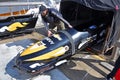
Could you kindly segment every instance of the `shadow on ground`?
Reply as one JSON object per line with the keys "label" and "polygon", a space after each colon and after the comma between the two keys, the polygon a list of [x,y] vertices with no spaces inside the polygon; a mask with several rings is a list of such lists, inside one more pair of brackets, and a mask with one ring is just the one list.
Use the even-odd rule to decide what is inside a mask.
{"label": "shadow on ground", "polygon": [[[105,62],[104,61],[93,59],[86,58],[86,59],[76,57],[72,57],[70,63],[69,64],[65,64],[59,67],[60,70],[71,80],[107,80],[105,78],[107,74],[109,71],[110,73],[110,70],[106,68],[101,65],[101,62]],[[104,71],[102,70],[98,67],[93,64],[91,63],[93,63],[97,64],[105,69],[107,69]],[[83,64],[87,65],[87,67],[83,67]],[[104,72],[107,70],[108,72]],[[96,72],[91,72],[94,71]],[[96,73],[97,71],[97,75]]]}

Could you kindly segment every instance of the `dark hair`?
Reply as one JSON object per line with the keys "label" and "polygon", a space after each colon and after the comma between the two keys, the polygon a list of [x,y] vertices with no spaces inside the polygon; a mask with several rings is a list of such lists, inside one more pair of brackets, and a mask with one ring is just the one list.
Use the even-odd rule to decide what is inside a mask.
{"label": "dark hair", "polygon": [[39,9],[40,14],[41,13],[47,9],[44,5],[41,5]]}

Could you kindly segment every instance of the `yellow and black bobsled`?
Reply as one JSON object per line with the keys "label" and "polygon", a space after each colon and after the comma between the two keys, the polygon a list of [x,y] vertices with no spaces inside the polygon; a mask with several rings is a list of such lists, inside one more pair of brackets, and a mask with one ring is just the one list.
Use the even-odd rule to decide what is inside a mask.
{"label": "yellow and black bobsled", "polygon": [[24,15],[12,16],[5,18],[0,19],[0,39],[9,38],[12,36],[19,36],[21,34],[31,33],[33,31],[33,27],[34,28],[37,21],[37,18],[39,17],[35,16],[33,15],[35,14],[32,14],[28,15]]}
{"label": "yellow and black bobsled", "polygon": [[92,25],[94,26],[91,26],[87,29],[84,31],[78,31],[72,28],[71,28],[64,30],[61,31],[57,33],[52,35],[51,37],[47,37],[42,40],[35,43],[34,44],[23,51],[17,56],[16,63],[16,67],[21,70],[25,71],[29,73],[41,73],[49,70],[64,63],[73,55],[74,55],[76,50],[85,48],[88,43],[90,43],[98,39],[97,38],[99,35],[99,39],[102,39],[103,35],[103,32],[105,28],[101,27],[101,29],[97,30],[96,26]]}

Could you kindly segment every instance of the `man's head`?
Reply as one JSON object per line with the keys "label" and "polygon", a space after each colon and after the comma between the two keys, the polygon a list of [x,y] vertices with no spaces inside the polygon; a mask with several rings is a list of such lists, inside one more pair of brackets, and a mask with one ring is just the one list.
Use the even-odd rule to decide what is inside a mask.
{"label": "man's head", "polygon": [[44,16],[48,13],[48,9],[43,5],[41,5],[39,9],[41,11],[39,11],[42,16]]}

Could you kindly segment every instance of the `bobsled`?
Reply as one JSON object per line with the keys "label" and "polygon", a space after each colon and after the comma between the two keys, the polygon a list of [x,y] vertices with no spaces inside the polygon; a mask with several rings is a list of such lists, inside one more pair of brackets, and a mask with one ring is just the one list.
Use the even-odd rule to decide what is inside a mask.
{"label": "bobsled", "polygon": [[[108,28],[110,26],[112,17],[112,13],[107,11],[102,11],[87,9],[89,8],[82,5],[76,6],[76,3],[73,3],[74,0],[70,1],[70,3],[66,1],[63,0],[63,1],[60,7],[61,12],[64,19],[68,21],[73,27],[74,28],[68,28],[66,26],[68,26],[66,23],[65,27],[67,28],[64,30],[61,30],[49,37],[45,37],[44,39],[37,42],[25,49],[20,52],[17,56],[15,60],[15,67],[20,70],[29,73],[34,74],[38,73],[42,73],[50,70],[65,63],[69,60],[71,56],[75,55],[77,50],[82,50],[89,46],[89,47],[95,45],[96,43],[96,45],[100,43],[105,41]],[[71,7],[71,4],[75,4],[73,5]],[[66,22],[65,20],[64,24]],[[77,9],[78,11],[75,10]],[[66,11],[67,9],[67,13]],[[77,7],[79,8],[76,8]]]}
{"label": "bobsled", "polygon": [[8,38],[12,36],[18,36],[22,34],[31,33],[33,31],[33,27],[34,28],[37,21],[38,16],[37,18],[34,14],[31,14],[27,15],[22,15],[16,16],[12,16],[5,18],[0,19],[0,39]]}
{"label": "bobsled", "polygon": [[99,40],[102,40],[104,37],[103,38],[105,27],[104,25],[97,28],[96,26],[92,25],[85,30],[79,31],[73,28],[69,28],[65,30],[62,30],[57,33],[56,33],[49,37],[46,37],[42,40],[35,43],[26,49],[20,52],[16,58],[15,65],[18,69],[32,74],[41,73],[48,71],[62,64],[67,62],[71,56],[75,54],[76,50],[81,50],[85,48],[88,44],[96,41],[97,40],[99,35]]}

